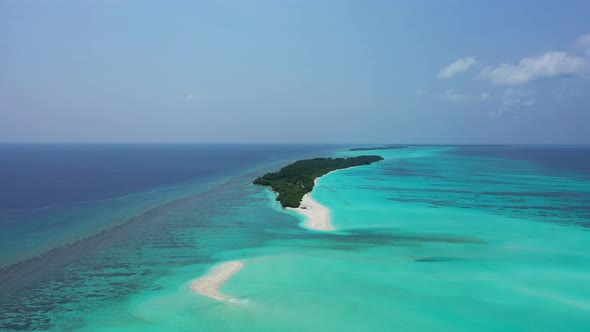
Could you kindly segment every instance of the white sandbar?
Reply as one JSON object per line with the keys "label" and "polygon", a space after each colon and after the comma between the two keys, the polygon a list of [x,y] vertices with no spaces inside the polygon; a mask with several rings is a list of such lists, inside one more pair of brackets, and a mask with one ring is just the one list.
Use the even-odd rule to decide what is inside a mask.
{"label": "white sandbar", "polygon": [[192,291],[201,295],[206,296],[219,301],[227,301],[233,298],[219,291],[220,287],[242,268],[244,267],[244,263],[240,261],[228,261],[217,266],[210,270],[210,272],[192,282],[191,287]]}

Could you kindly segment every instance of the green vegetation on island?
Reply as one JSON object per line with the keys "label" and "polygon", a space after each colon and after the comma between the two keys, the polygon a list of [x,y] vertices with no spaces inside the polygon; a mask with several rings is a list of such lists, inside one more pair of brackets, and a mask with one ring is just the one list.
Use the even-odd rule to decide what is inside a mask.
{"label": "green vegetation on island", "polygon": [[347,158],[320,158],[300,160],[282,168],[280,171],[268,173],[256,179],[253,183],[257,185],[268,186],[279,195],[275,198],[281,203],[282,207],[299,207],[301,200],[305,194],[311,192],[314,186],[314,180],[334,170],[370,164],[384,159],[377,155],[366,155]]}

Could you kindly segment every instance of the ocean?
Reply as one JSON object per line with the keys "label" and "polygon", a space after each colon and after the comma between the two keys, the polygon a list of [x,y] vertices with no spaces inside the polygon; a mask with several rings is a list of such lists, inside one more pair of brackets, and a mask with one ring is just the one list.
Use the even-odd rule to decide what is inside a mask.
{"label": "ocean", "polygon": [[[0,145],[0,250],[0,331],[510,331],[590,331],[590,184],[590,146],[409,146],[405,149],[350,152],[345,146],[282,145],[65,145]],[[329,209],[336,232],[313,231],[300,227],[303,218],[293,211],[282,211],[270,190],[250,184],[254,178],[298,159],[320,156],[350,156],[377,153],[386,159],[375,164],[338,171],[320,178],[311,196]],[[218,263],[240,259],[245,266],[223,285],[222,291],[237,300],[223,303],[191,292],[190,284]]]}

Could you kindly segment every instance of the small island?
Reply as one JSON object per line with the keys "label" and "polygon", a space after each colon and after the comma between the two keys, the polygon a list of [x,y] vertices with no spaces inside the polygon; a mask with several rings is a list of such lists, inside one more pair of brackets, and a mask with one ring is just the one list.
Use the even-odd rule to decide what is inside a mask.
{"label": "small island", "polygon": [[405,146],[400,146],[392,145],[388,145],[386,146],[368,147],[364,147],[352,148],[348,150],[351,151],[359,151],[378,150],[382,150],[401,149],[405,149],[409,147]]}
{"label": "small island", "polygon": [[294,208],[299,207],[301,201],[304,195],[312,191],[315,179],[335,170],[364,165],[383,160],[383,157],[376,155],[366,155],[347,158],[317,158],[298,161],[282,168],[280,171],[268,173],[256,179],[253,183],[257,185],[268,186],[278,194],[276,200],[280,202],[283,208],[290,207]]}

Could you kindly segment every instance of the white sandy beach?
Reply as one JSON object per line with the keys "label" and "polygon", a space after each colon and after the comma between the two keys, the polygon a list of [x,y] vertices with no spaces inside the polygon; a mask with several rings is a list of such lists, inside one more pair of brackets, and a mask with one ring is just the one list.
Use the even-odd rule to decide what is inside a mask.
{"label": "white sandy beach", "polygon": [[[193,292],[220,301],[230,301],[234,298],[223,293],[219,290],[223,285],[226,282],[244,266],[243,261],[228,261],[213,268],[205,275],[195,280],[191,284],[191,288]],[[298,212],[306,217],[305,226],[310,229],[322,231],[331,231],[335,230],[330,221],[330,216],[329,209],[311,198],[310,193],[306,193],[302,199],[300,206],[297,208],[286,208]],[[314,188],[317,184],[318,178],[314,182]]]}
{"label": "white sandy beach", "polygon": [[[314,230],[325,231],[330,231],[335,230],[330,221],[330,216],[329,209],[311,198],[310,193],[304,195],[301,202],[300,206],[297,208],[286,208],[288,209],[296,211],[300,213],[306,217],[305,226],[309,228]],[[317,178],[314,184],[317,185]]]}
{"label": "white sandy beach", "polygon": [[241,269],[243,268],[244,264],[242,261],[229,261],[215,267],[208,273],[192,282],[191,287],[192,291],[201,295],[206,296],[219,301],[227,301],[233,298],[223,293],[219,290],[222,285]]}
{"label": "white sandy beach", "polygon": [[[322,231],[331,231],[335,230],[331,222],[330,213],[329,209],[311,198],[310,193],[304,195],[298,208],[285,208],[300,213],[306,217],[306,220],[304,226],[310,229]],[[334,170],[327,173],[322,176],[326,176],[332,173],[348,169],[359,167],[360,166],[354,166],[346,168]],[[314,189],[317,185],[319,178],[314,179]]]}

